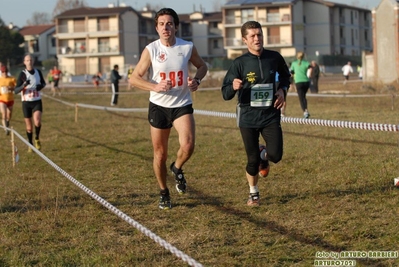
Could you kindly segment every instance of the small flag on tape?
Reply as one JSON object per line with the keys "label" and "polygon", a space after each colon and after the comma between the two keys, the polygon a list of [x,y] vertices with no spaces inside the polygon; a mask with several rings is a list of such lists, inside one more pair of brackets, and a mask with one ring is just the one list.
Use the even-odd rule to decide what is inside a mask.
{"label": "small flag on tape", "polygon": [[19,155],[17,146],[14,146],[14,156],[16,164],[18,161],[19,163]]}
{"label": "small flag on tape", "polygon": [[399,176],[398,178],[394,178],[394,185],[395,187],[399,187]]}

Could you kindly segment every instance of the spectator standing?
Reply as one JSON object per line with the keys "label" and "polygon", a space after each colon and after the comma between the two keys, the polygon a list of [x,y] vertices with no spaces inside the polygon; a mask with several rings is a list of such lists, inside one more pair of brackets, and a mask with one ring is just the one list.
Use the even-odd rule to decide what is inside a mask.
{"label": "spectator standing", "polygon": [[114,65],[114,67],[112,71],[111,72],[111,81],[112,93],[111,102],[111,106],[113,106],[117,105],[118,101],[119,89],[119,80],[122,79],[118,71],[119,70],[119,66],[118,65]]}
{"label": "spectator standing", "polygon": [[310,61],[304,60],[305,54],[302,52],[298,52],[296,57],[297,59],[293,61],[290,68],[291,72],[294,76],[294,81],[298,96],[301,108],[303,112],[303,115],[306,119],[310,117],[308,110],[306,95],[310,85],[309,75],[311,75],[311,70]]}
{"label": "spectator standing", "polygon": [[[187,183],[182,168],[194,152],[195,142],[195,124],[194,120],[191,93],[197,90],[208,69],[193,43],[176,37],[179,24],[179,16],[172,8],[163,8],[155,14],[155,25],[159,38],[146,46],[142,53],[139,61],[130,78],[130,83],[139,89],[150,91],[150,98],[148,119],[151,126],[150,127],[154,158],[153,167],[160,189],[160,198],[158,208],[163,209],[171,209],[170,193],[167,184],[167,171],[166,164],[168,153],[168,142],[172,126],[177,130],[179,145],[176,159],[170,166],[170,170],[175,179],[178,194],[185,194]],[[189,75],[189,67],[190,62],[196,69],[193,79]],[[150,75],[149,80],[143,79],[150,68]]]}
{"label": "spectator standing", "polygon": [[[30,144],[33,145],[33,125],[35,128],[35,145],[36,149],[41,150],[41,143],[39,137],[41,129],[42,123],[42,113],[43,109],[42,104],[41,90],[46,86],[46,84],[41,71],[33,67],[34,61],[32,56],[29,54],[24,57],[24,64],[26,68],[22,70],[17,80],[17,84],[14,90],[15,94],[21,93],[22,107],[26,128],[26,133]],[[28,152],[33,152],[29,146]]]}
{"label": "spectator standing", "polygon": [[312,60],[314,61],[311,61],[311,66],[312,68],[310,78],[310,89],[311,93],[313,93],[317,94],[319,90],[318,85],[320,74],[320,68],[316,61]]}
{"label": "spectator standing", "polygon": [[[270,168],[269,161],[276,163],[281,160],[283,153],[283,138],[281,126],[281,115],[280,111],[285,100],[287,89],[289,85],[290,72],[282,56],[278,52],[264,49],[262,26],[257,21],[248,21],[243,24],[241,28],[242,41],[247,45],[248,52],[235,59],[226,74],[221,88],[222,94],[224,100],[230,100],[234,98],[236,94],[238,99],[237,110],[237,121],[244,145],[247,157],[246,172],[246,177],[249,187],[249,197],[247,201],[247,206],[259,206],[260,202],[260,197],[258,185],[258,181],[259,175],[266,177]],[[267,153],[266,158],[261,159],[259,149],[259,137],[261,134],[266,144],[266,149]],[[278,83],[276,83],[276,78],[278,72]]]}

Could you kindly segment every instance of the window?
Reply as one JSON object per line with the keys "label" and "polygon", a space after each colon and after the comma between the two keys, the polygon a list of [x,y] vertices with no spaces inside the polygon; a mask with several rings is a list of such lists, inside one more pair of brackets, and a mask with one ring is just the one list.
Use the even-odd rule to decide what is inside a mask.
{"label": "window", "polygon": [[218,40],[213,40],[213,47],[214,49],[218,49],[219,48],[219,44]]}
{"label": "window", "polygon": [[84,58],[76,58],[75,61],[75,75],[82,75],[87,73],[86,70],[86,59]]}
{"label": "window", "polygon": [[109,38],[99,38],[98,41],[98,52],[110,52],[110,45]]}
{"label": "window", "polygon": [[243,9],[245,10],[241,10],[242,21],[249,21],[254,20],[254,10],[252,9]]}
{"label": "window", "polygon": [[76,41],[75,39],[74,48],[74,52],[77,53],[85,53],[86,51],[86,41],[83,39],[77,39]]}
{"label": "window", "polygon": [[268,8],[267,11],[267,21],[270,22],[278,22],[280,21],[280,17],[279,10],[278,8]]}
{"label": "window", "polygon": [[75,19],[74,22],[74,32],[85,32],[85,20],[83,19]]}
{"label": "window", "polygon": [[101,17],[97,19],[98,27],[98,31],[108,31],[110,30],[109,23],[109,18],[107,17],[102,17],[101,19]]}

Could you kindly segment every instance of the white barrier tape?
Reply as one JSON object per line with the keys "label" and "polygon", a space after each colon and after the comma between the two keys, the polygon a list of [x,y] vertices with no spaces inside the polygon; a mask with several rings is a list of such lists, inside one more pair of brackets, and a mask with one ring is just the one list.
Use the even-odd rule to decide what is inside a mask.
{"label": "white barrier tape", "polygon": [[121,108],[109,107],[101,106],[86,104],[76,103],[76,106],[81,107],[83,107],[91,109],[103,110],[116,111],[133,112],[144,112],[148,111],[148,108]]}
{"label": "white barrier tape", "polygon": [[195,114],[201,115],[214,116],[219,117],[232,118],[236,118],[236,114],[235,113],[219,112],[215,111],[197,110],[195,108],[194,113]]}
{"label": "white barrier tape", "polygon": [[332,120],[312,119],[298,118],[286,117],[282,117],[281,120],[282,122],[289,123],[306,124],[324,126],[344,128],[361,129],[365,130],[382,131],[390,131],[399,132],[399,125],[387,124],[365,123],[361,122],[339,121]]}
{"label": "white barrier tape", "polygon": [[[309,97],[317,97],[346,98],[365,98],[388,97],[395,97],[399,96],[399,95],[395,93],[387,94],[363,94],[359,95],[347,93],[338,93],[338,90],[337,93],[307,93],[306,96]],[[107,92],[99,92],[95,91],[91,92],[81,92],[78,91],[74,92],[64,92],[61,94],[70,95],[109,95],[113,93],[111,91]],[[118,92],[117,94],[121,95],[126,94],[141,94],[148,93],[148,91],[140,90],[129,92]],[[195,93],[202,91],[211,91],[222,90],[217,87],[210,87],[208,88],[202,88],[198,91],[194,92]],[[287,95],[290,96],[298,96],[297,92],[288,92]],[[86,86],[69,86],[74,88],[84,87]],[[43,93],[44,96],[47,93]]]}
{"label": "white barrier tape", "polygon": [[[324,126],[332,127],[347,128],[368,130],[379,131],[390,131],[399,132],[399,125],[387,124],[365,123],[361,122],[339,121],[332,120],[312,119],[297,118],[287,117],[282,117],[280,122],[287,123],[291,123],[304,124]],[[146,108],[117,108],[101,106],[85,104],[77,103],[76,106],[83,107],[100,110],[120,111],[125,112],[144,112],[149,110]],[[234,113],[212,111],[200,110],[195,109],[194,114],[211,116],[229,118],[236,118],[236,114]],[[62,100],[54,99],[63,103],[67,103],[68,102],[60,101]]]}
{"label": "white barrier tape", "polygon": [[[306,124],[324,126],[344,128],[362,129],[366,130],[383,131],[392,131],[396,132],[399,131],[399,125],[387,124],[364,123],[360,122],[341,121],[314,119],[295,118],[289,117],[282,117],[280,122],[289,123]],[[236,114],[234,113],[219,112],[200,110],[195,110],[194,114],[231,118],[236,118]]]}
{"label": "white barrier tape", "polygon": [[202,267],[203,265],[198,262],[163,239],[152,232],[147,228],[130,217],[102,198],[94,192],[82,184],[53,162],[42,153],[33,146],[19,134],[19,133],[12,129],[10,129],[14,134],[16,136],[34,151],[38,155],[53,167],[60,173],[65,177],[106,208],[131,225],[136,228],[150,238],[163,247],[168,250],[173,254],[180,258],[191,266]]}
{"label": "white barrier tape", "polygon": [[[378,131],[390,131],[399,132],[399,125],[387,124],[366,123],[362,122],[338,121],[333,120],[311,119],[298,118],[286,117],[282,117],[280,122],[287,123],[291,123],[304,124],[324,126],[333,127],[358,129]],[[86,104],[77,103],[76,106],[100,110],[118,111],[127,112],[145,112],[149,110],[146,108],[118,108],[101,106]],[[236,118],[236,114],[234,113],[212,111],[200,110],[194,110],[194,114],[211,116],[229,118]],[[56,100],[67,105],[72,106],[73,104],[57,99]]]}

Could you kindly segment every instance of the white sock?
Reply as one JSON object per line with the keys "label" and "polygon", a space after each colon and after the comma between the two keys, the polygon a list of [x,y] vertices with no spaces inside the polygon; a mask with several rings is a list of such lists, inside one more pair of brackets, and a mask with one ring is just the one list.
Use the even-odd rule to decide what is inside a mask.
{"label": "white sock", "polygon": [[250,187],[250,191],[251,195],[253,193],[258,193],[259,191],[257,184],[256,186],[248,186]]}

